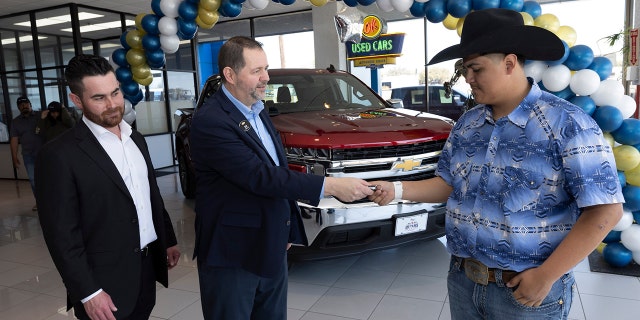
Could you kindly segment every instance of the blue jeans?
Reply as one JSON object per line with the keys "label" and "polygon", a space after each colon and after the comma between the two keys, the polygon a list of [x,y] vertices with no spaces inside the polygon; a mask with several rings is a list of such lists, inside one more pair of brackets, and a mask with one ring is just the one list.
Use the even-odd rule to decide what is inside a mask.
{"label": "blue jeans", "polygon": [[513,296],[514,288],[508,288],[502,281],[501,274],[496,273],[496,282],[491,282],[486,286],[474,282],[467,278],[458,258],[452,257],[448,277],[448,291],[451,315],[451,320],[471,320],[475,319],[510,320],[567,319],[572,302],[573,288],[575,280],[572,272],[566,274],[554,283],[548,295],[539,307],[530,307],[520,304]]}
{"label": "blue jeans", "polygon": [[23,154],[22,156],[24,164],[28,177],[34,196],[35,196],[35,188],[34,175],[34,171],[36,156],[34,155],[27,155]]}

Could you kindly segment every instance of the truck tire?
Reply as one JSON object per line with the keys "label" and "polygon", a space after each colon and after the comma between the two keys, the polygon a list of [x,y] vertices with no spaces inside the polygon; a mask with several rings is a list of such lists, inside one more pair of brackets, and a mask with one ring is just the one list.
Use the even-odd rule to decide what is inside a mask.
{"label": "truck tire", "polygon": [[178,163],[180,183],[183,194],[187,199],[191,199],[195,198],[195,178],[193,173],[190,169],[188,163],[187,165],[187,160],[184,154],[179,154],[178,159]]}

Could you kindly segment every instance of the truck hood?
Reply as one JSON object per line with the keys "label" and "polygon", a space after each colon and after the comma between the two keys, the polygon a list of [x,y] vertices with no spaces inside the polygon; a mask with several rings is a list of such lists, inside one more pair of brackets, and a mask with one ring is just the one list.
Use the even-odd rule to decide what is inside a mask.
{"label": "truck hood", "polygon": [[271,117],[274,124],[280,133],[285,146],[292,147],[339,148],[393,145],[447,139],[453,123],[449,119],[431,114],[402,109],[359,109],[361,110],[339,111],[331,110],[284,114]]}

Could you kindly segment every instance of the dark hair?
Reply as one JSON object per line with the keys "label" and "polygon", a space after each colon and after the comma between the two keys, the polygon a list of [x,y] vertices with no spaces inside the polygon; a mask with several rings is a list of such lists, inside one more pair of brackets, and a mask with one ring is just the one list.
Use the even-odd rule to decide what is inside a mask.
{"label": "dark hair", "polygon": [[65,78],[71,92],[77,95],[81,95],[84,89],[82,82],[82,79],[87,76],[107,75],[110,72],[114,72],[114,69],[104,57],[93,55],[80,54],[72,58],[69,62],[65,71]]}
{"label": "dark hair", "polygon": [[231,38],[221,46],[218,57],[218,66],[219,72],[222,77],[223,82],[226,82],[223,72],[225,67],[229,67],[236,72],[237,72],[246,65],[243,54],[244,49],[262,49],[262,43],[250,38],[242,36],[236,36]]}

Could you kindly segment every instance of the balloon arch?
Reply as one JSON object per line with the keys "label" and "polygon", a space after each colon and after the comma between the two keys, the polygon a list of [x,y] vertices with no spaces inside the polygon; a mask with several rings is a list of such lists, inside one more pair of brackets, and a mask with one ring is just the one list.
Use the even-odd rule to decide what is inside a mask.
{"label": "balloon arch", "polygon": [[[620,81],[609,79],[613,68],[612,62],[606,57],[595,57],[592,49],[585,45],[576,44],[577,34],[571,26],[562,25],[555,15],[542,12],[540,4],[535,1],[507,0],[341,0],[349,7],[376,5],[383,12],[409,12],[416,17],[424,17],[432,23],[441,23],[448,29],[457,31],[460,37],[466,15],[473,10],[501,7],[522,13],[525,24],[544,28],[556,34],[565,43],[565,55],[557,61],[527,61],[524,72],[546,90],[577,105],[593,117],[600,127],[613,149],[625,200],[623,217],[598,248],[606,262],[613,266],[620,267],[628,265],[634,261],[640,265],[640,176],[640,120],[631,117],[636,113],[636,103],[633,98],[624,94],[624,88]],[[165,64],[165,55],[176,53],[181,40],[190,40],[196,35],[198,28],[211,29],[218,21],[219,17],[238,17],[243,8],[261,10],[267,7],[269,0],[151,0],[151,14],[139,13],[135,19],[135,28],[121,34],[121,47],[112,52],[111,61],[125,97],[125,119],[132,123],[135,118],[133,107],[144,98],[140,85],[147,86],[152,82],[151,68],[162,68]],[[312,5],[319,7],[324,6],[328,0],[309,0]],[[297,0],[272,0],[282,5],[291,5]]]}

